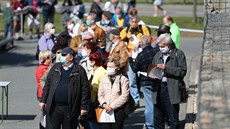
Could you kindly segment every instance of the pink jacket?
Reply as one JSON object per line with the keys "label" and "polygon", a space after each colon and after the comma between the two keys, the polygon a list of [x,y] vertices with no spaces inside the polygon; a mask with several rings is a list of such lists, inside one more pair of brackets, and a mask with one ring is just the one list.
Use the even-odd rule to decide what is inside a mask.
{"label": "pink jacket", "polygon": [[116,75],[115,80],[113,84],[114,85],[112,85],[108,76],[109,75],[107,75],[102,78],[99,86],[98,95],[98,100],[100,104],[101,105],[106,102],[107,104],[108,105],[114,110],[120,107],[125,104],[128,100],[129,96],[129,83],[128,79],[124,76],[118,75]]}

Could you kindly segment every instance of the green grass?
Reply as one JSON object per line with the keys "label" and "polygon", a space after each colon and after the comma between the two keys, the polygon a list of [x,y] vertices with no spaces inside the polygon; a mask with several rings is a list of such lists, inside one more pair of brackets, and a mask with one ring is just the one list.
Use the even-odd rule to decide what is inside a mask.
{"label": "green grass", "polygon": [[[196,24],[192,23],[192,18],[190,17],[174,17],[174,20],[180,28],[195,29],[199,30],[203,30],[203,18],[198,18]],[[152,25],[158,26],[158,25],[162,24],[162,21],[163,17],[156,17],[144,16],[139,17],[147,24]],[[61,16],[58,12],[55,16],[55,22],[56,32],[59,33],[63,31],[63,28],[61,22]],[[194,34],[182,32],[182,36],[188,37],[197,36],[201,36],[201,34]],[[0,32],[3,32],[3,16],[0,16]],[[28,27],[26,22],[25,25],[25,32],[28,32]],[[155,29],[152,29],[152,34],[155,35],[156,35],[156,33]],[[43,21],[41,16],[41,25],[43,25],[42,21]],[[42,31],[42,26],[41,28],[41,33]]]}

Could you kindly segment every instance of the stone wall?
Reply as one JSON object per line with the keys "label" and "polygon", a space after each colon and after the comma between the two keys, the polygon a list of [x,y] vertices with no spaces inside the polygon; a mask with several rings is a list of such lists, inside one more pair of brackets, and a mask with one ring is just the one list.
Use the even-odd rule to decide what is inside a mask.
{"label": "stone wall", "polygon": [[197,121],[199,129],[230,129],[230,9],[229,11],[230,0],[226,0],[227,3],[221,3],[221,11],[219,8],[219,12],[214,12],[214,13],[207,11],[208,12],[205,17],[206,21],[205,22],[203,46],[203,54],[201,62],[201,67],[199,84],[198,97],[198,106]]}

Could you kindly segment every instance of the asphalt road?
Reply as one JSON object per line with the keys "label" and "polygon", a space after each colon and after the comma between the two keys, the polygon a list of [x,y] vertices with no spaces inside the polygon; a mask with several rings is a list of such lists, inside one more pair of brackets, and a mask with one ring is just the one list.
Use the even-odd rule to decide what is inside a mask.
{"label": "asphalt road", "polygon": [[[34,56],[35,53],[37,40],[28,40],[24,41],[15,41],[15,47],[7,51],[0,50],[0,81],[11,81],[11,84],[9,86],[9,114],[8,118],[4,121],[2,125],[0,125],[0,129],[38,129],[38,125],[40,116],[40,111],[38,106],[38,102],[36,99],[36,92],[35,71],[37,66],[37,62]],[[191,57],[201,54],[201,50],[202,38],[181,38],[181,48],[185,53],[187,57],[188,68],[189,68]],[[143,116],[144,108],[144,103],[142,99],[141,103],[141,107],[134,112],[131,116],[127,118],[124,129],[142,129],[144,122],[144,114]],[[186,115],[186,109],[187,105],[182,103],[181,107],[180,120],[183,122]]]}

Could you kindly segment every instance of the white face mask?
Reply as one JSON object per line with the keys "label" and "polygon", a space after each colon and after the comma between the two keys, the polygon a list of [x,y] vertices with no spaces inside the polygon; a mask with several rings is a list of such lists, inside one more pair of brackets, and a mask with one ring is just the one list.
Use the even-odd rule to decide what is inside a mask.
{"label": "white face mask", "polygon": [[67,26],[68,30],[71,30],[72,31],[74,27],[74,24],[71,24]]}
{"label": "white face mask", "polygon": [[82,55],[82,57],[88,57],[89,55],[84,48],[81,53]]}
{"label": "white face mask", "polygon": [[6,7],[10,7],[12,5],[10,3],[6,3]]}
{"label": "white face mask", "polygon": [[53,27],[51,30],[50,28],[50,33],[53,34],[55,34],[55,29]]}
{"label": "white face mask", "polygon": [[116,72],[115,68],[110,68],[108,66],[106,70],[108,75],[111,76],[116,74]]}
{"label": "white face mask", "polygon": [[164,54],[168,53],[169,51],[169,50],[168,46],[166,46],[162,48],[160,46],[160,51]]}

